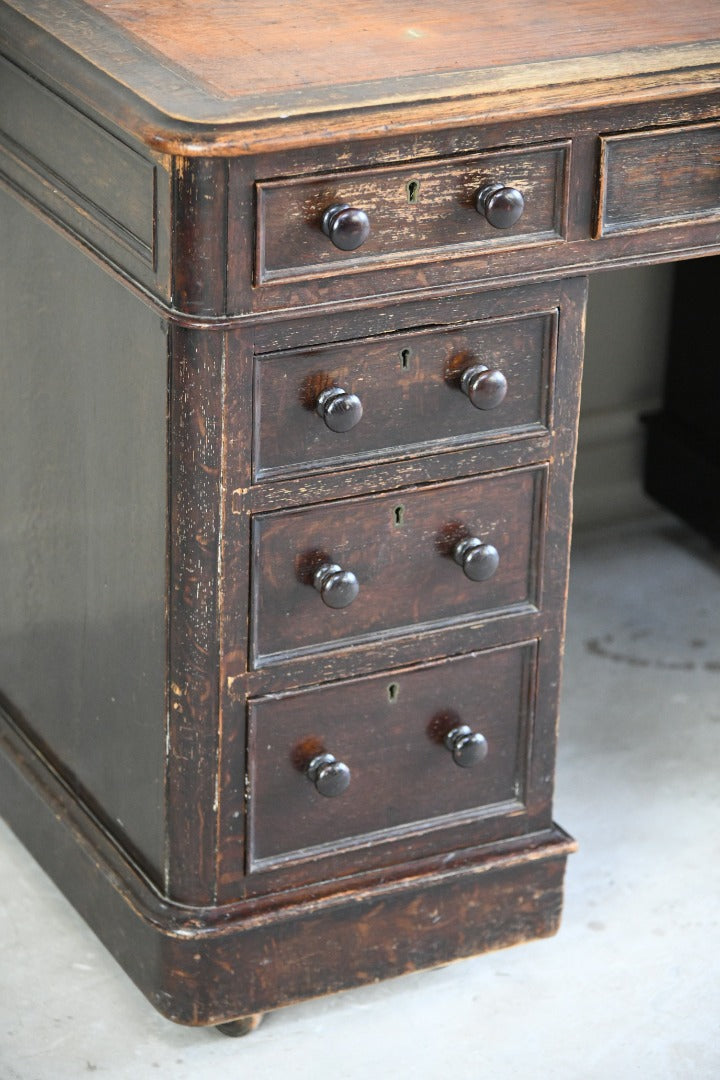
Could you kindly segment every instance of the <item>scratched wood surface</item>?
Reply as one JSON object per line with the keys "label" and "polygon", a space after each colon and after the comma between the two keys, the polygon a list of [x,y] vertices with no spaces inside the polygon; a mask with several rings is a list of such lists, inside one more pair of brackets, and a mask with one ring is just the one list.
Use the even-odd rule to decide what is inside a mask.
{"label": "scratched wood surface", "polygon": [[68,53],[58,51],[59,41],[85,60],[71,80],[90,102],[125,117],[134,131],[154,146],[189,154],[253,151],[262,139],[276,148],[291,139],[307,142],[309,115],[359,109],[325,128],[329,138],[376,133],[382,123],[423,130],[443,100],[445,121],[463,119],[479,108],[482,116],[553,110],[647,97],[657,90],[659,72],[666,96],[683,92],[690,86],[720,86],[720,8],[715,0],[689,0],[684,4],[664,4],[649,0],[525,0],[521,8],[455,0],[439,8],[428,0],[350,2],[329,9],[318,2],[254,3],[120,0],[64,0],[4,0],[0,6],[0,39],[12,53],[14,40],[30,32],[34,39],[32,64],[66,82],[72,77]]}
{"label": "scratched wood surface", "polygon": [[[245,97],[249,90],[277,95],[402,76],[431,74],[596,56],[622,50],[683,44],[720,36],[720,10],[715,0],[690,0],[683,4],[658,4],[656,0],[541,0],[524,0],[521,13],[512,7],[473,0],[453,0],[439,7],[434,0],[352,0],[329,7],[323,0],[288,0],[280,5],[269,0],[244,5],[229,0],[86,0],[86,4],[64,4],[72,9],[93,8],[143,48],[156,54],[157,64],[171,62],[196,83],[206,84],[220,98]],[[47,2],[33,5],[40,15]]]}
{"label": "scratched wood surface", "polygon": [[[499,816],[523,809],[533,696],[530,687],[536,641],[448,660],[395,674],[373,676],[250,703],[248,801],[249,870],[288,857],[311,862],[304,870],[308,881],[325,873],[316,857],[318,847],[334,842],[338,851],[380,831],[400,837],[403,827],[421,827],[462,812]],[[314,755],[328,752],[349,766],[350,787],[329,806],[304,773]],[[487,758],[469,769],[457,766],[443,741],[448,732],[462,723],[484,736],[488,745]],[[444,835],[436,840],[441,851],[445,845]]]}
{"label": "scratched wood surface", "polygon": [[[557,927],[562,867],[570,847],[550,823],[585,296],[584,280],[526,289],[528,279],[718,248],[717,222],[699,219],[713,197],[702,166],[700,192],[668,174],[664,155],[631,146],[631,168],[602,178],[634,193],[641,221],[667,191],[683,213],[660,226],[591,240],[597,221],[600,136],[696,124],[665,149],[702,155],[716,146],[702,135],[720,102],[720,5],[714,0],[665,5],[654,0],[527,0],[518,8],[452,0],[441,9],[425,0],[350,0],[334,12],[308,2],[0,0],[0,41],[9,110],[1,167],[9,183],[121,277],[128,293],[105,299],[105,272],[89,261],[55,317],[78,252],[58,256],[58,279],[14,280],[28,259],[7,262],[12,310],[32,293],[42,314],[20,323],[4,436],[32,439],[5,518],[29,507],[25,556],[53,570],[19,577],[7,607],[17,625],[27,624],[25,605],[74,611],[68,590],[85,601],[86,564],[111,584],[109,598],[91,590],[69,635],[57,618],[49,680],[35,678],[37,635],[20,649],[25,673],[2,688],[19,704],[1,719],[0,803],[19,833],[161,1011],[187,1023],[208,1023],[548,932]],[[302,475],[308,458],[274,434],[275,477],[251,476],[254,367],[279,371],[276,352],[325,349],[406,331],[442,335],[450,325],[557,308],[556,366],[534,359],[522,392],[540,430],[472,445],[403,449],[393,435],[335,469]],[[434,745],[418,748],[405,808],[393,805],[393,768],[365,729],[404,752],[416,709],[372,701],[372,688],[417,685],[418,671],[474,666],[466,654],[496,649],[516,658],[491,689],[492,741],[504,756],[486,798],[522,804],[485,817],[457,785],[436,797],[421,782]],[[342,738],[357,708],[351,752],[368,756],[368,797],[340,804],[338,819],[303,817],[304,776],[286,798],[287,745],[312,720]],[[530,237],[477,245],[466,216],[476,176],[458,184],[444,224],[436,221],[447,179],[471,157],[526,165],[514,180],[527,188]],[[355,178],[353,198],[376,197],[374,239],[356,264],[325,244],[316,211]],[[361,597],[345,612],[326,609],[306,575],[316,556],[353,557]],[[481,539],[498,540],[502,566],[489,582],[470,583],[450,555],[453,541],[483,526]],[[154,597],[152,619],[103,637],[102,604],[141,609],[134,592]],[[466,713],[480,696],[472,681],[428,679],[422,693],[440,709],[448,692]],[[81,477],[52,487],[52,520],[32,484],[56,467]],[[85,711],[48,699],[67,676],[89,697]],[[41,395],[70,359],[84,379],[59,387],[55,409]],[[406,180],[424,158],[423,199],[407,219]],[[17,731],[27,715],[58,776]],[[27,343],[34,344],[39,390],[24,392]],[[72,542],[61,544],[62,512],[73,514]],[[123,684],[106,710],[107,670]],[[482,295],[491,282],[503,283],[507,301]],[[134,503],[127,484],[151,471]],[[421,399],[414,399],[413,431],[423,431]],[[68,636],[81,643],[60,671]],[[150,385],[155,414],[142,424]],[[348,679],[366,688],[360,704]],[[84,543],[93,557],[75,565]],[[632,181],[647,170],[647,191]]]}
{"label": "scratched wood surface", "polygon": [[[255,663],[278,662],[288,651],[305,651],[360,639],[381,631],[417,633],[418,627],[537,602],[538,527],[543,513],[545,469],[541,468],[441,485],[263,515],[255,517],[253,561],[253,630],[250,647]],[[358,577],[361,592],[350,606],[337,611],[325,606],[312,584],[312,575],[322,563],[338,564]],[[470,535],[496,547],[500,553],[500,566],[487,581],[470,581],[451,555],[455,544]]]}
{"label": "scratched wood surface", "polygon": [[698,25],[707,39],[720,35],[720,11],[716,0],[693,0],[679,5],[640,0],[524,0],[521,11],[503,4],[489,4],[483,0],[454,0],[439,6],[435,0],[351,0],[330,6],[323,0],[290,0],[280,4],[269,0],[243,5],[230,0],[87,0],[88,6],[98,10],[164,59],[168,59],[224,97],[244,96],[250,83],[257,90],[275,94],[343,83],[359,82],[410,74],[429,74],[603,54],[614,50],[684,43],[696,40]]}
{"label": "scratched wood surface", "polygon": [[[552,147],[540,147],[437,162],[412,162],[400,168],[364,171],[258,184],[258,253],[256,282],[317,274],[325,270],[367,265],[384,257],[399,258],[411,253],[444,251],[454,248],[514,246],[563,237],[568,143]],[[308,221],[320,220],[327,207],[340,202],[363,208],[371,219],[371,234],[359,250],[345,253],[329,243],[319,228],[308,229]],[[495,176],[522,191],[527,205],[515,226],[499,231],[475,211],[475,197],[480,186]],[[407,190],[410,183],[417,185],[411,201]]]}
{"label": "scratched wood surface", "polygon": [[[285,351],[257,360],[254,392],[256,432],[255,475],[263,477],[321,470],[380,457],[406,458],[411,449],[435,450],[440,446],[459,446],[542,430],[547,424],[552,388],[552,375],[557,314],[546,310],[525,317],[485,320],[461,327],[401,333],[302,351]],[[508,393],[502,403],[491,409],[475,408],[460,386],[462,372],[479,364],[502,372],[508,383]],[[321,420],[316,408],[319,395],[331,386],[359,396],[364,410],[360,421],[348,432],[334,432]]]}

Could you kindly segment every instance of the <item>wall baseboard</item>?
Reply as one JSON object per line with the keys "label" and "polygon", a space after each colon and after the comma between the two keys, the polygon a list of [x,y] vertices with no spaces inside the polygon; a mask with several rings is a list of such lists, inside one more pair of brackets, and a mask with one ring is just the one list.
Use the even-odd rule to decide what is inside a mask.
{"label": "wall baseboard", "polygon": [[577,464],[574,492],[574,522],[577,529],[641,517],[658,512],[658,505],[644,493],[642,483],[646,432],[639,415],[659,408],[659,399],[645,399],[613,409],[589,412],[580,418]]}

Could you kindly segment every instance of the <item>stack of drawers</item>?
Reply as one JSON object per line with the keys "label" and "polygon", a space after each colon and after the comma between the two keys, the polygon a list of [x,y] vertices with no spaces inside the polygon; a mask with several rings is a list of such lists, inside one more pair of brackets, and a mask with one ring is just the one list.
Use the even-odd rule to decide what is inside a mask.
{"label": "stack of drawers", "polygon": [[[574,349],[582,310],[583,286],[573,282],[430,302],[407,310],[396,302],[387,333],[254,356],[253,486],[236,494],[229,531],[250,528],[248,673],[231,672],[232,685],[248,691],[247,788],[228,792],[235,814],[246,804],[246,874],[285,884],[322,880],[355,867],[386,866],[413,857],[530,833],[549,827],[555,699],[537,701],[538,688],[557,684],[568,542],[557,534],[567,520],[577,396],[566,393],[578,376]],[[351,334],[360,321],[356,315],[340,333]],[[557,380],[565,389],[561,405],[554,394]]]}
{"label": "stack of drawers", "polygon": [[[225,667],[234,737],[226,736],[220,795],[220,882],[238,895],[281,907],[292,896],[327,904],[324,956],[315,956],[301,993],[343,986],[549,932],[557,928],[563,863],[573,844],[552,822],[551,803],[585,296],[584,278],[486,292],[460,285],[419,301],[412,294],[374,297],[368,272],[477,252],[488,253],[562,242],[567,212],[567,143],[255,183],[254,288],[284,287],[289,297],[324,287],[364,291],[363,300],[282,315],[254,326],[251,365],[231,346],[227,389],[228,415],[252,428],[232,455],[244,471],[226,524]],[[280,1001],[299,996],[292,984],[299,939],[287,945],[286,983],[273,989]],[[249,595],[247,637],[238,632],[234,616]]]}

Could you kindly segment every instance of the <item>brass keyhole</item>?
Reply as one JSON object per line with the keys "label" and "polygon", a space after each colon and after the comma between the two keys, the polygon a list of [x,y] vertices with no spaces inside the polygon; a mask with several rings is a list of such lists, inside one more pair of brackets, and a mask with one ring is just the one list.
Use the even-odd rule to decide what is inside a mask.
{"label": "brass keyhole", "polygon": [[396,527],[402,525],[404,520],[404,506],[399,505],[394,508],[393,513],[393,522]]}
{"label": "brass keyhole", "polygon": [[409,365],[409,361],[411,356],[411,350],[407,348],[402,349],[400,354],[401,360],[401,367],[404,369],[408,369]]}
{"label": "brass keyhole", "polygon": [[388,697],[388,701],[391,703],[396,703],[399,693],[399,687],[397,683],[391,683],[388,687],[387,691]]}
{"label": "brass keyhole", "polygon": [[406,185],[407,199],[410,204],[417,202],[420,186],[420,181],[416,179],[412,179]]}

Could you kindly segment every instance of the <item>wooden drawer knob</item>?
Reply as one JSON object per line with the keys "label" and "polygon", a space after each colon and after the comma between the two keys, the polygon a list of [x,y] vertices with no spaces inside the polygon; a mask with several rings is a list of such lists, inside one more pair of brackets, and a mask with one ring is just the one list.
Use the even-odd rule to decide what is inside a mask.
{"label": "wooden drawer knob", "polygon": [[337,248],[344,251],[352,251],[363,245],[370,235],[370,221],[368,215],[364,210],[352,207],[347,204],[337,204],[330,207],[324,212],[321,223],[323,231]]}
{"label": "wooden drawer knob", "polygon": [[345,571],[338,564],[325,563],[316,570],[313,577],[313,584],[320,594],[323,601],[328,607],[335,609],[341,609],[350,605],[355,599],[359,592],[359,584],[355,575],[350,571]]}
{"label": "wooden drawer knob", "polygon": [[500,181],[486,183],[476,192],[475,205],[477,212],[484,216],[490,225],[498,229],[507,229],[513,226],[520,218],[524,209],[524,199],[522,193],[514,187],[506,186]]}
{"label": "wooden drawer knob", "polygon": [[508,386],[506,376],[498,369],[491,369],[487,365],[477,364],[466,369],[462,374],[460,382],[461,389],[465,393],[476,408],[484,410],[491,410],[500,405],[506,397]]}
{"label": "wooden drawer knob", "polygon": [[339,796],[347,790],[351,780],[351,772],[347,765],[338,760],[330,753],[323,753],[314,757],[306,767],[306,775],[321,795],[330,798]]}
{"label": "wooden drawer knob", "polygon": [[358,396],[339,387],[332,387],[321,392],[317,402],[316,410],[330,430],[338,433],[347,432],[357,425],[363,414],[362,402]]}
{"label": "wooden drawer knob", "polygon": [[475,537],[468,537],[458,542],[453,549],[453,558],[462,568],[467,578],[473,581],[485,581],[492,577],[498,568],[499,564],[499,554],[496,548],[491,544],[486,543]]}
{"label": "wooden drawer knob", "polygon": [[488,742],[481,733],[474,733],[468,725],[459,725],[451,730],[445,737],[445,745],[452,754],[454,762],[459,766],[464,768],[473,767],[485,759],[488,753]]}

